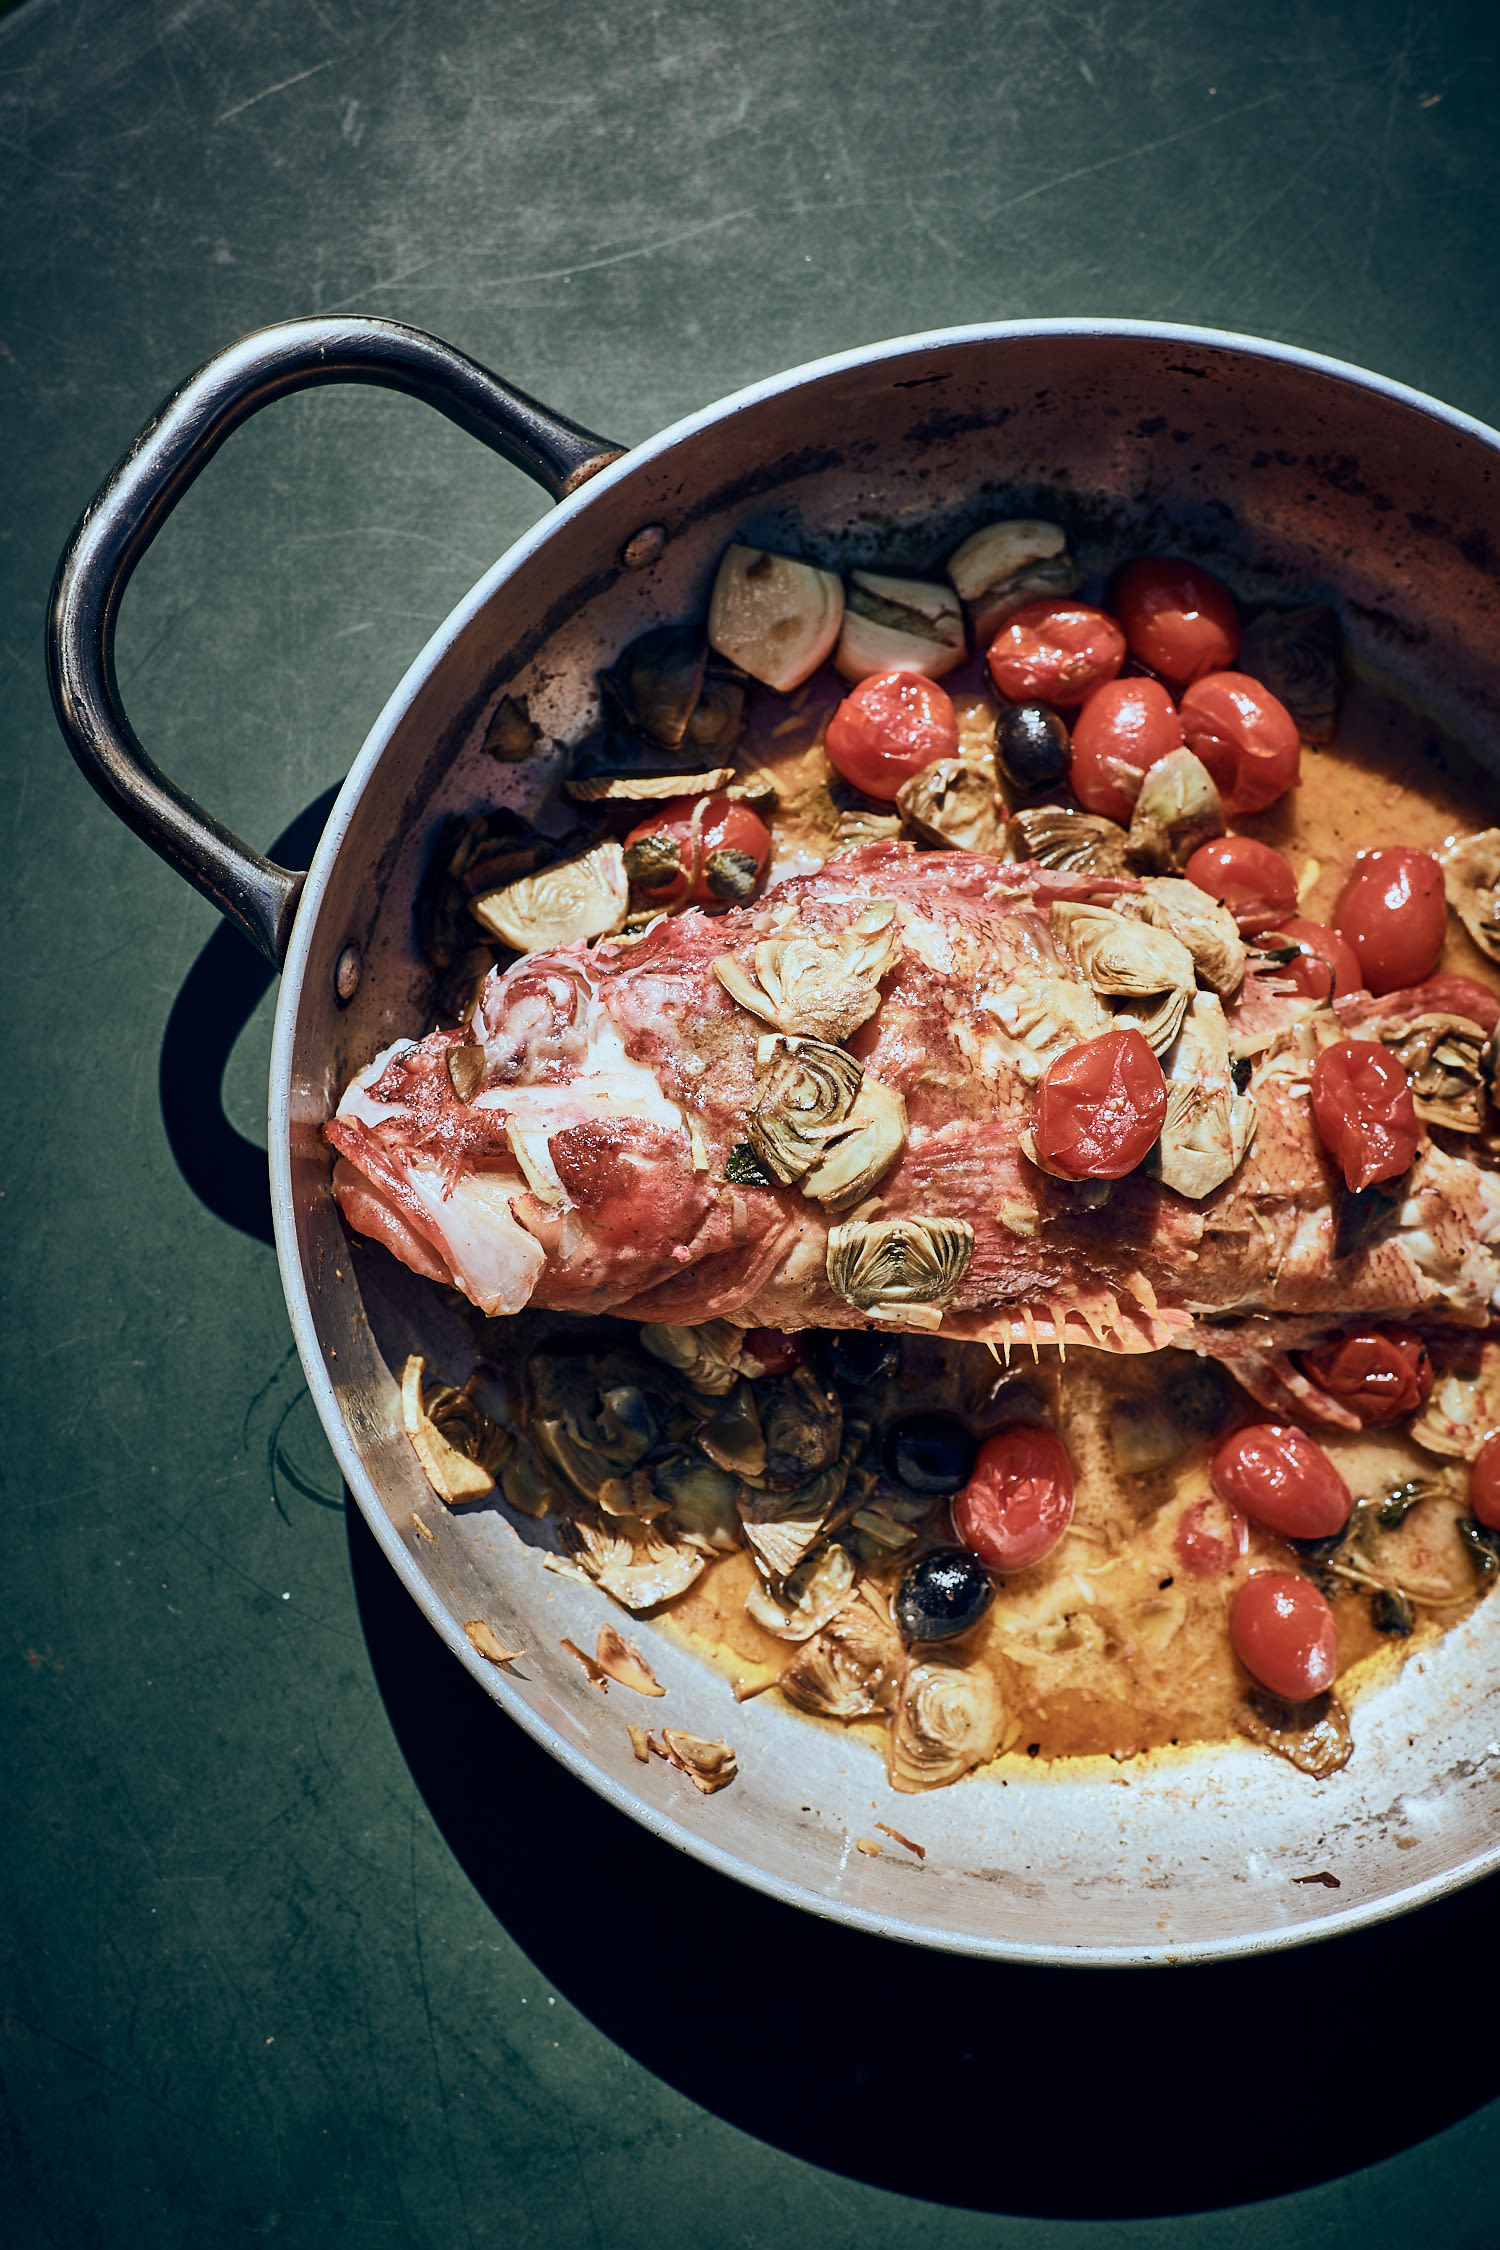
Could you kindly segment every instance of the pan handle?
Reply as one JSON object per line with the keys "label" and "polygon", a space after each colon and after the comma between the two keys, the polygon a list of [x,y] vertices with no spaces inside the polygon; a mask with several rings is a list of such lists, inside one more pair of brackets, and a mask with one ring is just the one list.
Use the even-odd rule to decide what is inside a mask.
{"label": "pan handle", "polygon": [[254,852],[171,782],[145,753],[124,711],[115,670],[114,637],[120,602],[137,564],[182,496],[233,430],[273,399],[331,381],[375,384],[423,399],[562,499],[624,451],[556,414],[433,336],[380,318],[288,322],[255,332],[206,363],[162,406],[90,502],[59,563],[49,606],[46,649],[53,702],[64,737],[87,779],[125,823],[200,891],[278,967],[284,958],[305,874],[285,869]]}

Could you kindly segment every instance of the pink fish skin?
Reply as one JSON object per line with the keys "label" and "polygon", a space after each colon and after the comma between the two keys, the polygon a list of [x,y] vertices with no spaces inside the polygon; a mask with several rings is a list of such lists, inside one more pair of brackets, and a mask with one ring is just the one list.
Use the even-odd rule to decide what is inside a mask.
{"label": "pink fish skin", "polygon": [[[729,994],[712,965],[727,955],[754,976],[756,942],[779,933],[845,933],[871,906],[893,905],[898,948],[874,1013],[846,1042],[866,1072],[904,1096],[909,1137],[859,1216],[954,1218],[973,1229],[973,1257],[941,1317],[942,1336],[1005,1344],[1050,1341],[1138,1352],[1177,1342],[1235,1359],[1243,1349],[1270,1358],[1355,1314],[1484,1324],[1500,1295],[1500,1182],[1452,1147],[1423,1143],[1396,1225],[1366,1249],[1334,1257],[1338,1185],[1314,1127],[1306,1087],[1321,1017],[1327,1038],[1349,1036],[1333,1014],[1251,978],[1226,1013],[1253,1052],[1258,1122],[1250,1151],[1224,1186],[1193,1202],[1140,1171],[1117,1183],[1097,1209],[1031,1162],[1021,1147],[1039,1069],[1007,1012],[1017,992],[1085,986],[1048,920],[1054,901],[1115,899],[1138,885],[887,843],[865,845],[722,916],[692,911],[658,921],[642,935],[532,955],[488,979],[473,1025],[393,1046],[354,1081],[324,1132],[338,1153],[333,1186],[347,1220],[422,1274],[453,1281],[490,1314],[537,1306],[689,1324],[716,1318],[782,1328],[864,1325],[868,1316],[831,1287],[825,1265],[831,1214],[794,1187],[736,1185],[725,1173],[757,1098],[757,1046],[769,1026]],[[453,1089],[449,1055],[482,1046],[482,1084],[467,1102]]]}

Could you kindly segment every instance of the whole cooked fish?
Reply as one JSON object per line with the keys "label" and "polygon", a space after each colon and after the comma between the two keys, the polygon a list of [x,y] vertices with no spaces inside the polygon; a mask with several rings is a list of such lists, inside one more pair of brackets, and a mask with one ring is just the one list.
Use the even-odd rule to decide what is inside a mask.
{"label": "whole cooked fish", "polygon": [[[392,1045],[353,1080],[325,1132],[338,1153],[333,1188],[349,1224],[494,1315],[533,1305],[689,1325],[715,1319],[782,1328],[880,1323],[1005,1345],[1053,1342],[1137,1352],[1175,1343],[1258,1361],[1260,1394],[1281,1405],[1306,1391],[1285,1352],[1350,1314],[1484,1324],[1500,1301],[1500,1180],[1470,1153],[1477,1143],[1439,1125],[1363,1240],[1339,1252],[1343,1188],[1310,1115],[1309,1072],[1321,1046],[1350,1036],[1398,1039],[1425,1014],[1422,992],[1327,1008],[1252,974],[1230,917],[1183,882],[1063,875],[966,854],[875,842],[727,914],[663,917],[641,934],[534,954],[489,978],[471,1024]],[[1028,1135],[1037,1080],[1067,1049],[1125,1023],[1144,1032],[1167,1073],[1168,1121],[1149,1166],[1115,1182],[1074,1182],[1041,1169]]]}

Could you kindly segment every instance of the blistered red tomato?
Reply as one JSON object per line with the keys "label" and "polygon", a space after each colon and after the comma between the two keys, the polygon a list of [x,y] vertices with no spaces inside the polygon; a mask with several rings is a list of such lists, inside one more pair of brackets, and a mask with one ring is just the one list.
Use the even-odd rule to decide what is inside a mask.
{"label": "blistered red tomato", "polygon": [[1447,911],[1442,869],[1430,853],[1410,847],[1392,847],[1361,853],[1342,891],[1334,915],[1335,924],[1359,957],[1365,985],[1376,996],[1424,981],[1436,967],[1446,933]]}
{"label": "blistered red tomato", "polygon": [[1180,1517],[1173,1543],[1179,1561],[1192,1577],[1204,1578],[1230,1571],[1245,1553],[1248,1545],[1248,1520],[1238,1509],[1214,1494],[1191,1504]]}
{"label": "blistered red tomato", "polygon": [[1271,930],[1260,933],[1258,943],[1268,951],[1295,945],[1298,949],[1296,959],[1276,966],[1273,973],[1277,982],[1308,998],[1325,1001],[1359,991],[1363,982],[1358,958],[1340,934],[1327,925],[1292,916]]}
{"label": "blistered red tomato", "polygon": [[1400,1323],[1356,1327],[1300,1355],[1304,1371],[1323,1391],[1355,1413],[1363,1427],[1385,1426],[1414,1413],[1424,1404],[1433,1387],[1434,1371],[1426,1345],[1416,1332]]}
{"label": "blistered red tomato", "polygon": [[1469,1495],[1470,1513],[1485,1529],[1500,1530],[1500,1430],[1486,1438],[1475,1458],[1471,1468]]}
{"label": "blistered red tomato", "polygon": [[1245,835],[1219,838],[1199,847],[1187,860],[1185,878],[1229,908],[1243,934],[1253,935],[1282,922],[1296,910],[1297,880],[1290,863],[1272,847]]}
{"label": "blistered red tomato", "polygon": [[1037,1087],[1031,1127],[1034,1145],[1044,1168],[1072,1179],[1115,1179],[1130,1172],[1146,1157],[1161,1131],[1167,1104],[1166,1084],[1160,1065],[1143,1035],[1134,1029],[1111,1031],[1069,1049],[1048,1067]]}
{"label": "blistered red tomato", "polygon": [[940,685],[920,674],[896,670],[872,675],[859,683],[838,707],[826,729],[825,745],[830,761],[845,779],[868,796],[891,803],[904,783],[937,760],[956,754],[959,739],[957,719],[951,699]]}
{"label": "blistered red tomato", "polygon": [[1013,703],[1037,702],[1068,709],[1081,703],[1093,689],[1116,676],[1126,656],[1125,636],[1116,620],[1098,609],[1066,598],[1027,603],[1006,618],[988,651],[988,666],[996,688]]}
{"label": "blistered red tomato", "polygon": [[1300,771],[1300,736],[1295,720],[1272,692],[1250,676],[1219,670],[1196,679],[1183,694],[1180,707],[1182,732],[1188,747],[1207,768],[1219,791],[1227,814],[1236,817],[1264,810],[1298,782]]}
{"label": "blistered red tomato", "polygon": [[1177,712],[1164,685],[1146,677],[1109,680],[1090,692],[1072,726],[1069,780],[1075,795],[1088,810],[1128,826],[1142,776],[1160,758],[1181,746],[1183,738]]}
{"label": "blistered red tomato", "polygon": [[624,847],[626,867],[633,888],[650,903],[671,904],[683,899],[736,903],[749,899],[769,860],[771,841],[767,826],[747,804],[723,797],[670,799],[628,834]]}
{"label": "blistered red tomato", "polygon": [[756,1328],[747,1332],[742,1341],[742,1351],[758,1363],[767,1377],[778,1377],[788,1373],[803,1360],[804,1344],[800,1333],[768,1328]]}
{"label": "blistered red tomato", "polygon": [[1231,1642],[1241,1663],[1257,1682],[1288,1701],[1305,1702],[1327,1690],[1336,1676],[1338,1659],[1336,1622],[1329,1602],[1307,1579],[1292,1573],[1264,1572],[1251,1577],[1234,1597],[1230,1615]]}
{"label": "blistered red tomato", "polygon": [[1353,1506],[1348,1486],[1323,1448],[1294,1425],[1268,1423],[1245,1426],[1223,1441],[1213,1456],[1209,1473],[1217,1496],[1263,1527],[1287,1538],[1324,1538],[1344,1528]]}
{"label": "blistered red tomato", "polygon": [[986,1440],[979,1450],[969,1481],[952,1502],[952,1521],[959,1541],[993,1570],[1002,1572],[1020,1570],[1041,1559],[1061,1540],[1071,1521],[1074,1503],[1073,1475],[1067,1450],[1053,1432],[1013,1424]]}
{"label": "blistered red tomato", "polygon": [[1404,1175],[1415,1155],[1421,1132],[1406,1072],[1398,1058],[1379,1042],[1347,1040],[1322,1051],[1314,1065],[1311,1078],[1312,1108],[1320,1138],[1342,1171],[1346,1186],[1354,1192]]}
{"label": "blistered red tomato", "polygon": [[1233,598],[1223,584],[1203,566],[1174,558],[1145,557],[1128,564],[1118,583],[1113,602],[1132,655],[1177,686],[1231,665],[1240,645],[1240,628]]}

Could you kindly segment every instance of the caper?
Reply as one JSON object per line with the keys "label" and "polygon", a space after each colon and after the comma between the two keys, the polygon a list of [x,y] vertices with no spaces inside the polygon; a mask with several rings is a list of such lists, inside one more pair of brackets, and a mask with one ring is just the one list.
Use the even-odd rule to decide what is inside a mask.
{"label": "caper", "polygon": [[931,1410],[907,1417],[890,1428],[885,1439],[885,1461],[888,1473],[911,1492],[948,1496],[960,1490],[971,1477],[977,1446],[967,1426],[951,1414]]}
{"label": "caper", "polygon": [[1030,790],[1054,784],[1066,775],[1070,760],[1070,739],[1067,726],[1057,712],[1039,701],[1013,705],[1001,715],[996,734],[996,756],[1003,772],[1018,788]]}
{"label": "caper", "polygon": [[993,1599],[993,1586],[987,1571],[975,1556],[963,1550],[944,1550],[924,1556],[910,1566],[900,1582],[893,1605],[898,1627],[905,1641],[943,1641],[967,1632],[982,1617]]}

